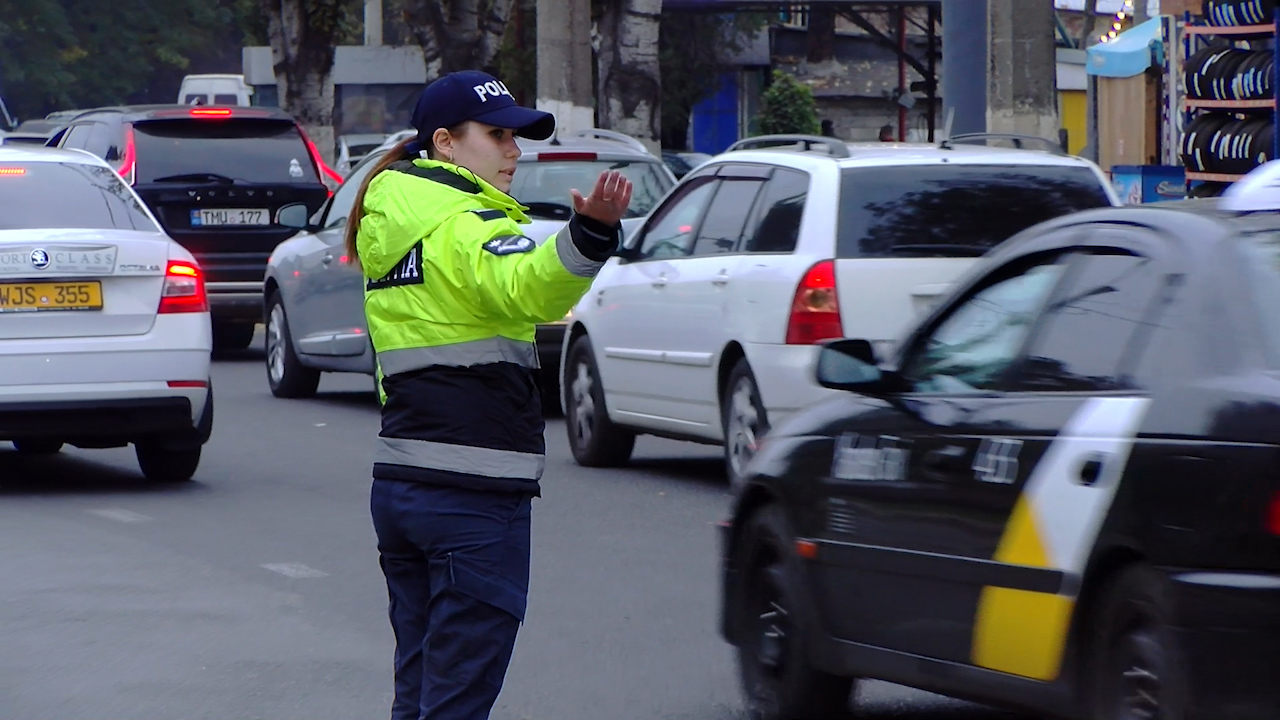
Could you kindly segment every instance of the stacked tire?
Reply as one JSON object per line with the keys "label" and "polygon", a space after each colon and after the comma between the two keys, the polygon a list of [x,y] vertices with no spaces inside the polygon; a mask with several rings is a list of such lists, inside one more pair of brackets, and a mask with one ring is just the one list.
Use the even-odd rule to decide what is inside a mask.
{"label": "stacked tire", "polygon": [[[1267,26],[1263,32],[1222,36],[1226,39],[1199,50],[1185,61],[1184,79],[1186,98],[1205,101],[1267,101],[1276,97],[1276,56],[1270,45],[1278,0],[1203,0],[1203,18],[1210,27]],[[1247,173],[1262,163],[1275,159],[1275,108],[1270,104],[1263,107],[1240,107],[1202,111],[1184,127],[1180,149],[1185,168],[1191,172],[1239,176]],[[1227,183],[1207,182],[1199,186],[1203,194],[1217,194]],[[1240,40],[1268,40],[1267,44],[1253,43],[1254,49],[1237,47]]]}
{"label": "stacked tire", "polygon": [[1246,50],[1225,45],[1215,45],[1202,49],[1187,59],[1184,77],[1187,98],[1208,100],[1254,100],[1269,99],[1275,97],[1274,78],[1274,53],[1269,50],[1263,51]]}
{"label": "stacked tire", "polygon": [[1205,0],[1203,4],[1203,15],[1207,24],[1222,27],[1231,27],[1257,25],[1267,25],[1274,22],[1276,7],[1276,0]]}
{"label": "stacked tire", "polygon": [[1241,118],[1228,113],[1205,113],[1194,119],[1184,132],[1181,153],[1186,169],[1193,172],[1231,174],[1245,174],[1260,164],[1273,159],[1274,137],[1274,125],[1270,116],[1248,116]]}

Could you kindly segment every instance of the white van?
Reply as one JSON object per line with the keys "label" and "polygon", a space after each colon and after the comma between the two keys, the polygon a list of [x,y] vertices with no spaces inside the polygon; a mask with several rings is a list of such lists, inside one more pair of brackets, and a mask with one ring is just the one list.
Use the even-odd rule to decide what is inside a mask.
{"label": "white van", "polygon": [[251,104],[252,88],[246,84],[243,75],[227,74],[198,74],[185,76],[181,84],[177,102],[184,104],[215,105],[230,105],[247,106]]}

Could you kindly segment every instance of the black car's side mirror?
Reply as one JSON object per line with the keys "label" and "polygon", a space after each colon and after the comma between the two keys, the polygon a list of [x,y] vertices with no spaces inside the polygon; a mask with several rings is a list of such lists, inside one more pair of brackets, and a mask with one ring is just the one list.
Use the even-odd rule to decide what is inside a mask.
{"label": "black car's side mirror", "polygon": [[869,341],[860,339],[839,339],[824,344],[819,353],[815,369],[815,379],[823,387],[872,395],[884,393],[887,389],[885,374],[877,367],[874,349]]}
{"label": "black car's side mirror", "polygon": [[277,211],[276,218],[276,223],[282,226],[302,230],[306,229],[310,226],[309,219],[309,213],[306,205],[302,203],[293,203],[282,207]]}

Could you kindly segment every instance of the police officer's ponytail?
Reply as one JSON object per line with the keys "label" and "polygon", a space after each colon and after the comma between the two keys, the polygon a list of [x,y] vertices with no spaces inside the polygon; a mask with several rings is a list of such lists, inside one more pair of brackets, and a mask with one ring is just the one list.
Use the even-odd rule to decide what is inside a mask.
{"label": "police officer's ponytail", "polygon": [[411,137],[402,141],[389,150],[378,162],[370,173],[365,176],[357,195],[351,212],[348,218],[345,234],[345,243],[346,253],[353,265],[359,263],[359,256],[356,242],[360,223],[364,215],[364,201],[367,190],[372,179],[385,169],[394,163],[409,159],[416,156],[410,152],[410,145],[416,145],[416,137]]}
{"label": "police officer's ponytail", "polygon": [[[369,184],[375,176],[394,163],[420,157],[424,149],[428,159],[435,159],[435,149],[433,144],[429,142],[425,145],[415,136],[402,141],[389,150],[378,162],[362,183],[347,223],[345,234],[345,243],[346,253],[353,265],[359,263],[359,255],[356,241],[361,220],[364,215],[364,200]],[[456,138],[465,133],[465,122],[445,129]]]}

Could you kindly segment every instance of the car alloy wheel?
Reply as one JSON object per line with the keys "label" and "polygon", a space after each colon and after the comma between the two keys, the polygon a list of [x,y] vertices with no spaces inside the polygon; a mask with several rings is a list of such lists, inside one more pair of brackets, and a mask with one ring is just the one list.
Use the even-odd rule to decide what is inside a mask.
{"label": "car alloy wheel", "polygon": [[770,427],[756,380],[746,359],[739,359],[733,368],[726,384],[722,404],[722,419],[725,436],[725,453],[726,473],[731,489],[736,492],[744,485],[748,464],[758,451],[760,443]]}
{"label": "car alloy wheel", "polygon": [[597,418],[594,397],[592,392],[595,380],[591,369],[584,360],[574,364],[573,379],[570,388],[570,402],[572,406],[572,431],[577,444],[582,447],[590,446]]}
{"label": "car alloy wheel", "polygon": [[741,558],[743,574],[734,591],[737,614],[734,635],[744,694],[752,717],[761,720],[835,719],[847,717],[854,679],[830,674],[812,666],[806,646],[804,590],[797,559],[788,550],[793,535],[779,508],[765,505],[749,518],[742,530]]}
{"label": "car alloy wheel", "polygon": [[1123,720],[1165,720],[1161,710],[1161,699],[1164,695],[1163,686],[1162,649],[1151,628],[1139,625],[1125,634],[1116,650],[1120,675],[1116,680],[1118,684],[1118,705],[1113,716]]}
{"label": "car alloy wheel", "polygon": [[278,294],[271,296],[268,307],[265,347],[266,353],[266,367],[269,385],[274,396],[282,398],[305,398],[315,395],[320,379],[320,371],[303,365],[293,350],[287,316],[281,298]]}
{"label": "car alloy wheel", "polygon": [[1170,625],[1172,611],[1170,582],[1158,571],[1146,565],[1133,565],[1121,570],[1109,580],[1100,597],[1091,626],[1093,633],[1087,645],[1089,676],[1083,688],[1090,693],[1090,718],[1097,720],[1184,720],[1186,713],[1185,680]]}
{"label": "car alloy wheel", "polygon": [[754,384],[749,377],[742,377],[731,394],[729,409],[729,433],[728,437],[730,462],[735,477],[741,477],[746,465],[754,455],[758,447],[758,432],[760,428],[760,416],[754,400],[755,392]]}
{"label": "car alloy wheel", "polygon": [[277,385],[283,382],[286,370],[285,365],[285,345],[287,341],[284,335],[284,310],[281,304],[277,303],[271,308],[266,331],[266,349],[268,369],[272,383]]}
{"label": "car alloy wheel", "polygon": [[571,450],[577,463],[587,467],[617,467],[628,462],[634,448],[635,433],[613,424],[607,413],[600,378],[589,339],[583,335],[573,342],[564,365],[564,378],[561,384],[564,389],[566,410],[565,426]]}

